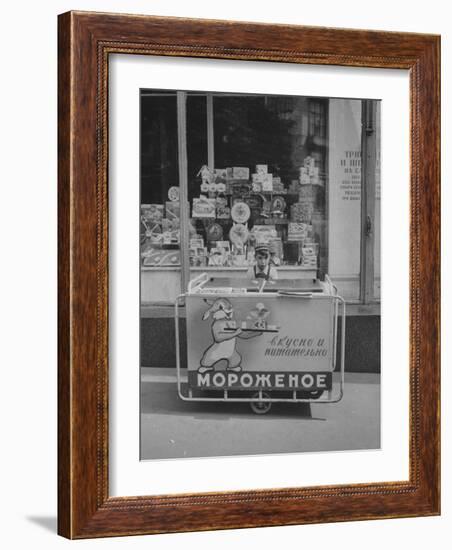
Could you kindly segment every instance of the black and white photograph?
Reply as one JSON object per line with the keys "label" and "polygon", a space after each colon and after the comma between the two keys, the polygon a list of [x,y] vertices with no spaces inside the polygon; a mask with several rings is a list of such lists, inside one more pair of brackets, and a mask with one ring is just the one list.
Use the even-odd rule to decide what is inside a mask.
{"label": "black and white photograph", "polygon": [[411,550],[448,549],[452,531],[452,409],[448,391],[452,386],[452,285],[447,284],[452,268],[452,184],[451,130],[452,30],[449,2],[325,0],[321,3],[182,0],[52,0],[42,3],[17,1],[2,5],[3,85],[0,89],[3,187],[0,221],[2,240],[2,469],[2,545],[4,549],[161,550],[274,550],[282,547],[345,550],[379,550],[403,545]]}
{"label": "black and white photograph", "polygon": [[140,460],[380,449],[381,442],[380,403],[380,170],[381,100],[374,98],[319,97],[162,89],[140,89]]}

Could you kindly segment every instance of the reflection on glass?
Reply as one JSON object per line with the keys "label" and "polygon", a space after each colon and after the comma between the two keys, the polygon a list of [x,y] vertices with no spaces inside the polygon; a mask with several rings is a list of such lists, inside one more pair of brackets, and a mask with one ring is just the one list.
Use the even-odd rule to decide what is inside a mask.
{"label": "reflection on glass", "polygon": [[180,256],[179,247],[180,243],[178,189],[178,161],[176,97],[175,93],[168,93],[163,95],[143,94],[141,98],[141,221],[140,229],[141,239],[141,254],[143,266],[156,267],[171,267],[180,266]]}
{"label": "reflection on glass", "polygon": [[190,265],[194,267],[243,271],[244,277],[249,267],[254,265],[256,244],[268,244],[272,264],[276,267],[292,266],[306,269],[316,276],[318,271],[325,272],[327,259],[325,222],[326,144],[327,100],[301,97],[215,94],[213,98],[212,132],[213,136],[214,166],[200,165],[195,180],[189,175],[189,198],[192,217],[190,247]]}

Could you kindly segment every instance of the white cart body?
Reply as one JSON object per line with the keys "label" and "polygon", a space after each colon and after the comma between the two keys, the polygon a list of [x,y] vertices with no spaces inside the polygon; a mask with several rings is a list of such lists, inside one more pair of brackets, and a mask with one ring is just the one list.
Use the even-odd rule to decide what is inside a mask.
{"label": "white cart body", "polygon": [[[179,296],[175,305],[178,392],[181,399],[197,401],[298,402],[337,402],[342,398],[344,382],[345,322],[345,301],[339,296],[328,278],[323,282],[315,281],[315,292],[281,289],[285,285],[278,283],[272,288],[271,283],[256,281],[256,291],[239,287],[220,287],[204,273],[191,282],[187,293]],[[180,363],[180,311],[182,305],[185,309],[187,333],[187,368],[182,369]],[[336,371],[338,315],[341,305],[341,344],[339,373],[332,374]],[[182,371],[186,374],[187,384],[182,382]]]}

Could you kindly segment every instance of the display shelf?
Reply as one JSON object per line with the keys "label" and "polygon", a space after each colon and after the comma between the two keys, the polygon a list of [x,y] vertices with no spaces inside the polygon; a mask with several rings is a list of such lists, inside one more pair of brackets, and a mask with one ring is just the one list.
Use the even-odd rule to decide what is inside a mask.
{"label": "display shelf", "polygon": [[288,224],[290,220],[286,218],[257,218],[255,222],[255,225],[284,225]]}
{"label": "display shelf", "polygon": [[[198,272],[237,271],[246,272],[250,266],[191,266],[189,270]],[[142,271],[166,272],[170,271],[175,272],[180,271],[181,267],[180,266],[141,266]],[[298,265],[284,265],[275,267],[279,271],[312,271],[316,268]]]}
{"label": "display shelf", "polygon": [[[299,192],[290,192],[286,190],[283,190],[279,191],[250,191],[242,194],[245,195],[255,196],[262,195],[271,195],[269,196],[278,195],[282,195],[296,198],[297,197],[299,196]],[[221,194],[228,196],[237,195],[242,195],[239,193],[234,193],[231,191],[227,191]]]}

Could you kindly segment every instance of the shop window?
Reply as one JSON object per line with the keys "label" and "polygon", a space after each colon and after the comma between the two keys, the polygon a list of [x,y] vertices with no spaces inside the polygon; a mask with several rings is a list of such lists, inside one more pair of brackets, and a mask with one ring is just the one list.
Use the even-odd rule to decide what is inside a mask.
{"label": "shop window", "polygon": [[[177,108],[177,96],[175,91],[143,91],[140,98],[141,104],[141,222],[140,226],[142,275],[141,280],[142,303],[170,304],[181,291],[181,263],[180,242],[181,238],[180,223],[178,133]],[[187,122],[187,164],[190,182],[194,182],[198,171],[207,154],[206,113],[206,96],[192,95],[187,98],[186,112]]]}
{"label": "shop window", "polygon": [[[171,303],[193,277],[203,270],[220,277],[246,277],[250,267],[254,265],[256,245],[263,242],[268,246],[271,262],[281,278],[324,278],[328,273],[340,292],[349,302],[366,303],[379,299],[379,103],[359,100],[192,92],[143,91],[141,95],[142,120],[141,145],[142,247],[142,302]],[[362,125],[364,104],[373,109],[374,155],[374,174],[362,183],[363,141]],[[366,237],[368,217],[371,221],[372,238]],[[181,218],[185,220],[186,230],[180,231]],[[185,215],[181,215],[181,204],[186,203]],[[178,180],[182,166],[184,182]]]}
{"label": "shop window", "polygon": [[[228,273],[233,270],[244,275],[253,263],[256,242],[266,241],[269,246],[272,262],[288,278],[296,277],[301,270],[307,278],[326,268],[325,196],[326,122],[326,101],[295,97],[215,94],[212,101],[213,167],[205,166],[205,174],[199,174],[197,181],[190,180],[188,197],[191,209],[192,223],[197,235],[190,241],[190,263],[193,268],[211,268]],[[310,102],[315,103],[316,125],[309,125]],[[305,184],[300,196],[300,180]]]}

